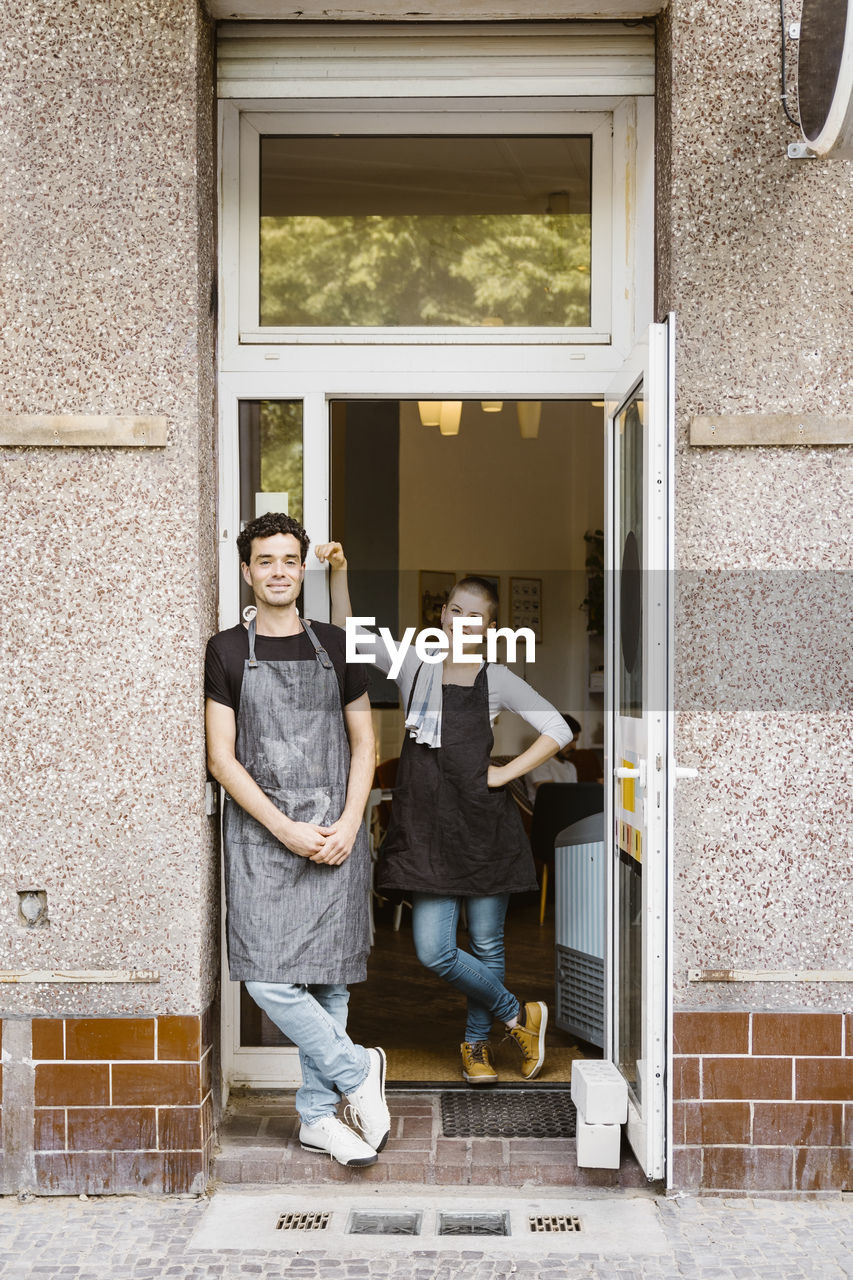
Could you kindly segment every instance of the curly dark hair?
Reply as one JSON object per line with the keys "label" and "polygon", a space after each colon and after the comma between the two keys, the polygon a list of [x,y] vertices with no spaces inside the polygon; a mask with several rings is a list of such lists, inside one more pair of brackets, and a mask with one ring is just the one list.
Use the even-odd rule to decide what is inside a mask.
{"label": "curly dark hair", "polygon": [[301,561],[306,561],[310,543],[309,538],[304,528],[292,517],[284,513],[267,513],[248,523],[237,537],[237,544],[241,562],[248,565],[251,559],[251,546],[253,540],[266,538],[279,534],[290,534],[299,541]]}

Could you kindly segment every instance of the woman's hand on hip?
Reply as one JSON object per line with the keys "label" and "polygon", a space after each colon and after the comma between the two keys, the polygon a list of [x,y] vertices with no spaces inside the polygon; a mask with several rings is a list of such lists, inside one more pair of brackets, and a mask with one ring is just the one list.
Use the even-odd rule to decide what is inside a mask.
{"label": "woman's hand on hip", "polygon": [[497,788],[503,786],[506,780],[505,775],[505,766],[488,765],[487,780],[487,784],[489,788]]}

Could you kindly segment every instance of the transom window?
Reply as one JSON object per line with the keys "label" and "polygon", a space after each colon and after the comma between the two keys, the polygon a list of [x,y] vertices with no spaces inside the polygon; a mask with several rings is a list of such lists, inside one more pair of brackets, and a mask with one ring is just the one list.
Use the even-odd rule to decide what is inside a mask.
{"label": "transom window", "polygon": [[376,136],[318,137],[262,136],[260,140],[259,279],[259,322],[262,327],[359,326],[518,327],[587,328],[591,324],[592,254],[592,138],[581,136]]}

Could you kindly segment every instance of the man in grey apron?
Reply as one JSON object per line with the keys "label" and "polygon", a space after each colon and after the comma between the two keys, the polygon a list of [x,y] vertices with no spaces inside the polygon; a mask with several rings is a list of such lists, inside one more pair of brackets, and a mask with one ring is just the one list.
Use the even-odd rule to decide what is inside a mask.
{"label": "man in grey apron", "polygon": [[[296,1096],[302,1145],[353,1167],[373,1164],[387,1141],[390,1124],[384,1093],[384,1051],[355,1044],[346,1033],[348,983],[365,980],[369,937],[370,858],[362,817],[374,770],[374,738],[363,672],[346,669],[343,634],[337,627],[300,620],[297,608],[309,543],[304,529],[288,515],[269,514],[250,523],[238,539],[242,574],[254,593],[256,611],[247,628],[240,625],[210,639],[206,662],[206,721],[209,770],[227,792],[223,826],[230,979],[245,982],[248,993],[299,1050],[303,1082]],[[358,1134],[335,1115],[341,1096],[346,1096]]]}

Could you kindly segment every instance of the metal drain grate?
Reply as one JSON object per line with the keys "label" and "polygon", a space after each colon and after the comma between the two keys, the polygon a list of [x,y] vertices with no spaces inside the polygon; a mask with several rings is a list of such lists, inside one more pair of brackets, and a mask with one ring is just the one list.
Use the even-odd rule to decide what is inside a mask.
{"label": "metal drain grate", "polygon": [[276,1224],[276,1230],[318,1231],[326,1229],[330,1219],[330,1212],[319,1211],[315,1212],[288,1212],[281,1214]]}
{"label": "metal drain grate", "polygon": [[439,1213],[438,1234],[444,1236],[510,1236],[508,1212],[480,1213],[448,1213]]}
{"label": "metal drain grate", "polygon": [[576,1135],[576,1111],[568,1090],[534,1090],[522,1092],[490,1090],[489,1094],[457,1091],[440,1094],[443,1137],[515,1137],[570,1138]]}
{"label": "metal drain grate", "polygon": [[350,1215],[346,1233],[356,1235],[403,1235],[408,1236],[419,1235],[422,1217],[420,1212],[395,1211],[379,1212],[353,1211]]}
{"label": "metal drain grate", "polygon": [[530,1215],[528,1219],[530,1231],[534,1233],[555,1233],[578,1232],[582,1230],[580,1217],[565,1215]]}

